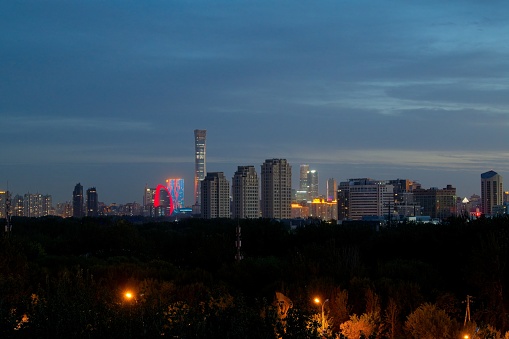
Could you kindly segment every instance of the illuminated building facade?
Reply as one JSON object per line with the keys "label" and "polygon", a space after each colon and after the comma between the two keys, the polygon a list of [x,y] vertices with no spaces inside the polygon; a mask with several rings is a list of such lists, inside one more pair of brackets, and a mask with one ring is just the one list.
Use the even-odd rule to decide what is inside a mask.
{"label": "illuminated building facade", "polygon": [[259,218],[259,181],[257,173],[254,166],[239,166],[232,179],[232,218],[244,219],[245,218]]}
{"label": "illuminated building facade", "polygon": [[201,193],[200,182],[205,179],[206,169],[206,130],[200,130],[196,129],[198,130],[194,130],[195,144],[195,169],[194,186],[194,190],[195,208],[197,213],[199,213],[199,206],[201,202],[200,193]]}
{"label": "illuminated building facade", "polygon": [[309,206],[300,204],[298,203],[292,203],[291,206],[291,218],[294,219],[300,218],[305,219],[309,217]]}
{"label": "illuminated building facade", "polygon": [[174,209],[177,212],[184,207],[184,179],[178,178],[174,179],[167,179],[166,181],[166,185],[169,192],[172,198]]}
{"label": "illuminated building facade", "polygon": [[154,212],[155,216],[171,216],[174,211],[174,206],[172,197],[167,187],[163,185],[159,184],[155,189],[154,200]]}
{"label": "illuminated building facade", "polygon": [[503,205],[503,178],[497,173],[493,171],[489,171],[481,174],[481,212],[486,215],[492,215],[494,206]]}
{"label": "illuminated building facade", "polygon": [[79,183],[77,185],[76,183],[73,193],[73,217],[80,218],[84,216],[85,215],[84,210],[83,186]]}
{"label": "illuminated building facade", "polygon": [[316,218],[324,221],[337,220],[338,212],[338,206],[336,200],[331,201],[327,201],[323,199],[316,198],[311,202],[310,207],[310,217]]}
{"label": "illuminated building facade", "polygon": [[291,200],[292,196],[291,181],[291,167],[286,159],[267,159],[261,166],[261,213],[263,218],[287,219],[291,217]]}
{"label": "illuminated building facade", "polygon": [[87,209],[86,214],[91,217],[95,217],[99,215],[98,210],[99,204],[97,191],[95,187],[90,187],[92,188],[87,189],[86,193],[87,195],[87,203],[86,201]]}
{"label": "illuminated building facade", "polygon": [[202,218],[208,219],[219,218],[230,218],[230,185],[223,172],[209,172],[201,182],[201,212]]}

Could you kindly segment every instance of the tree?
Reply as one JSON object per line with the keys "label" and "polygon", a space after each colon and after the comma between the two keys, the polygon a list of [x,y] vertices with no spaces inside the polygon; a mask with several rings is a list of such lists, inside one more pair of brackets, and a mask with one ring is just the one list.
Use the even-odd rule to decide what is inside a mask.
{"label": "tree", "polygon": [[453,338],[453,334],[455,329],[455,325],[445,311],[437,308],[434,304],[426,303],[418,307],[412,314],[410,314],[407,318],[405,325],[406,332],[413,338],[424,339],[446,339]]}
{"label": "tree", "polygon": [[349,320],[340,325],[341,333],[342,334],[349,339],[355,339],[368,338],[372,336],[377,337],[381,336],[382,329],[382,325],[380,317],[378,313],[364,313],[359,317],[356,315],[352,315]]}

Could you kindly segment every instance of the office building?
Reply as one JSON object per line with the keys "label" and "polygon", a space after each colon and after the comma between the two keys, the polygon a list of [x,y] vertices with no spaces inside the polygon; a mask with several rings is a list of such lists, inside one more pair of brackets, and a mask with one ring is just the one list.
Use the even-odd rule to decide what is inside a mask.
{"label": "office building", "polygon": [[196,129],[198,130],[194,130],[195,144],[195,166],[194,189],[194,201],[195,209],[196,213],[199,213],[201,200],[200,196],[201,190],[200,182],[205,178],[206,170],[206,130],[200,130]]}
{"label": "office building", "polygon": [[232,217],[241,219],[246,218],[260,218],[259,207],[259,181],[257,173],[254,166],[239,166],[232,179]]}
{"label": "office building", "polygon": [[287,219],[291,217],[291,196],[292,192],[291,185],[291,168],[286,159],[267,159],[261,166],[261,212],[263,218]]}
{"label": "office building", "polygon": [[308,187],[308,179],[309,165],[307,164],[302,164],[301,166],[300,164],[300,168],[299,187],[299,191],[306,191],[307,193]]}
{"label": "office building", "polygon": [[481,212],[484,214],[489,216],[493,214],[493,210],[494,206],[503,205],[503,178],[497,173],[493,171],[489,171],[481,174]]}
{"label": "office building", "polygon": [[87,216],[92,217],[96,217],[99,215],[98,210],[99,206],[98,197],[97,191],[95,187],[90,187],[92,188],[87,189],[86,193],[87,195],[87,201],[86,203],[87,207],[86,212]]}
{"label": "office building", "polygon": [[377,181],[367,178],[363,178],[359,179],[349,179],[349,219],[354,220],[361,220],[367,217],[382,217],[393,213],[394,203],[393,186],[383,181]]}
{"label": "office building", "polygon": [[209,172],[201,182],[201,212],[202,218],[208,219],[219,218],[230,218],[230,185],[223,172]]}
{"label": "office building", "polygon": [[[327,192],[326,199],[328,202],[337,201],[337,195],[338,187],[336,179],[330,178],[327,180],[327,184],[326,191]],[[337,217],[333,218],[336,219]]]}
{"label": "office building", "polygon": [[84,210],[83,186],[79,183],[75,186],[73,193],[73,217],[80,218],[84,216],[85,215]]}
{"label": "office building", "polygon": [[420,215],[424,216],[428,216],[434,219],[442,219],[442,220],[457,214],[456,199],[456,189],[450,185],[446,185],[448,186],[442,189],[434,187],[427,189],[420,188],[412,190],[414,202],[420,207]]}
{"label": "office building", "polygon": [[319,187],[318,172],[315,170],[309,170],[307,174],[307,179],[308,187],[307,192],[308,190],[308,198],[310,202],[314,199],[319,197]]}

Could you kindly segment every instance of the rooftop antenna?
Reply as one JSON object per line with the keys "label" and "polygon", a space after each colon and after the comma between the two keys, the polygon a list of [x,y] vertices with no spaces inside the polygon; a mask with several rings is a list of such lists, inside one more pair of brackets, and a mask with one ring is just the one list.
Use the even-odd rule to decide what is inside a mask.
{"label": "rooftop antenna", "polygon": [[[12,227],[10,217],[11,206],[10,197],[10,192],[7,190],[5,193],[6,196],[5,201],[5,213],[6,221],[5,230],[5,234],[9,237],[12,230]],[[7,186],[8,188],[8,183]]]}

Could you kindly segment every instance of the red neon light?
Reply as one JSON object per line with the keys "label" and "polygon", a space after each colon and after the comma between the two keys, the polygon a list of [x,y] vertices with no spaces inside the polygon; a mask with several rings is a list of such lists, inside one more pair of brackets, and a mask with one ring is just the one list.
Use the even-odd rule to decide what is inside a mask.
{"label": "red neon light", "polygon": [[159,184],[156,189],[154,200],[154,207],[156,208],[160,206],[160,193],[161,189],[163,189],[167,192],[169,199],[169,215],[173,215],[172,214],[174,210],[173,200],[169,191],[164,185]]}

